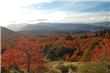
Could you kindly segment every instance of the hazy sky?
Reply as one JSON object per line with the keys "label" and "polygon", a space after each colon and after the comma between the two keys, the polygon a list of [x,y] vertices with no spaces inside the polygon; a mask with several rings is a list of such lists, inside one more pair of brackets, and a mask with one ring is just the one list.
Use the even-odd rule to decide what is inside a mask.
{"label": "hazy sky", "polygon": [[28,23],[32,23],[45,22],[54,22],[71,23],[88,23],[95,22],[106,21],[110,21],[110,0],[0,0],[0,25],[5,26],[6,26],[10,24]]}

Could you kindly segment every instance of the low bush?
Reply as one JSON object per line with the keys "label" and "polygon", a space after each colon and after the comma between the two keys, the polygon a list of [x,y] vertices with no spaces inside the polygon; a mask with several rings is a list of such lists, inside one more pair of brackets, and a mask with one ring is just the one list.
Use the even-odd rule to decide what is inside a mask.
{"label": "low bush", "polygon": [[110,73],[110,58],[104,57],[105,58],[101,58],[98,60],[90,62],[84,62],[79,65],[78,69],[78,73]]}

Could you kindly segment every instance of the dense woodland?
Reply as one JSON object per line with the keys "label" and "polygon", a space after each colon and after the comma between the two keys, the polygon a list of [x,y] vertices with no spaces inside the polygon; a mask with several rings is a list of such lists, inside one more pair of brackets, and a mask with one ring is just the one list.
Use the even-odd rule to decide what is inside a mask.
{"label": "dense woodland", "polygon": [[100,31],[92,33],[80,34],[74,35],[70,34],[66,34],[63,36],[48,36],[42,37],[38,36],[34,37],[22,37],[24,36],[14,39],[2,40],[1,57],[1,72],[4,73],[110,73],[110,30],[102,30],[104,31]]}

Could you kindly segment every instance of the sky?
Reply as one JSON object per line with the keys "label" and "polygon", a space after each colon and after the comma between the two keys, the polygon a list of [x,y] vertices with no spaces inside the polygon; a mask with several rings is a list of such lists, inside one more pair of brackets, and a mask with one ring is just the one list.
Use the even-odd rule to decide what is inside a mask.
{"label": "sky", "polygon": [[42,22],[60,23],[88,23],[103,22],[110,21],[110,0],[0,0],[0,25],[2,26],[6,26],[10,24],[15,24],[30,23],[30,24]]}

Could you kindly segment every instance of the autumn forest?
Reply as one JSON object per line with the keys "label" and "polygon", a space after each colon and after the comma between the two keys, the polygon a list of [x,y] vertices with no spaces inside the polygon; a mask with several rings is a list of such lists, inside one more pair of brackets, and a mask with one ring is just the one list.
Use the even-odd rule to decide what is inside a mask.
{"label": "autumn forest", "polygon": [[13,40],[8,38],[8,40],[2,40],[1,51],[1,72],[4,73],[110,73],[110,30],[106,29],[108,30],[103,30],[101,31],[88,33],[82,34],[68,34],[56,36],[43,36],[29,37],[23,36],[17,37],[14,39]]}

